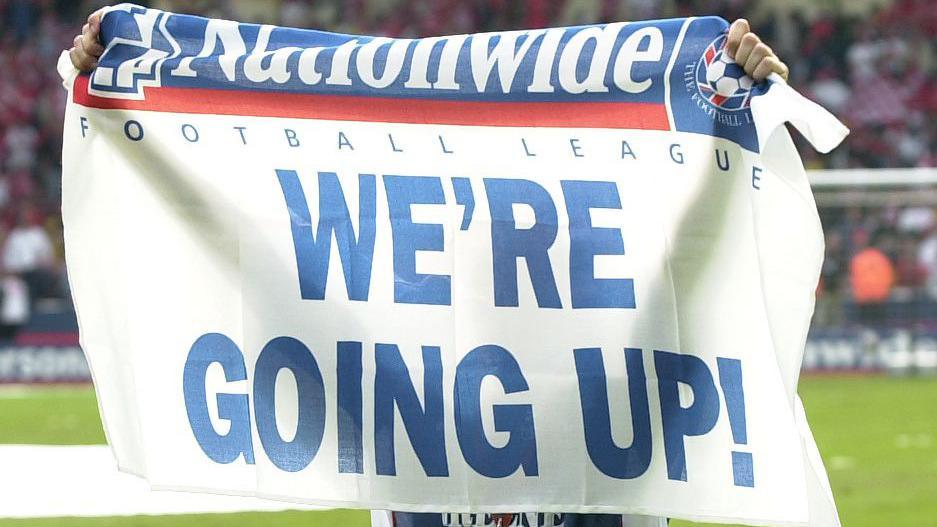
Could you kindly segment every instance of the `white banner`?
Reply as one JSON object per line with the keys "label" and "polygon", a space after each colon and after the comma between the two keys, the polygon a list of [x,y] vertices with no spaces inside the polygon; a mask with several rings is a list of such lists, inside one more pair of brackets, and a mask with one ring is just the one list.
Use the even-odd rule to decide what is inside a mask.
{"label": "white banner", "polygon": [[125,5],[109,10],[101,27],[107,51],[92,76],[79,76],[61,63],[70,93],[65,125],[63,204],[69,277],[107,432],[121,469],[145,477],[157,488],[256,496],[318,505],[411,511],[625,513],[766,525],[837,525],[825,473],[794,394],[824,246],[807,179],[783,123],[792,120],[819,149],[829,150],[846,134],[842,124],[777,80],[755,86],[722,52],[726,21],[702,18],[411,40],[358,37],[203,19]]}
{"label": "white banner", "polygon": [[0,504],[0,518],[26,519],[31,518],[97,517],[253,512],[257,511],[313,510],[313,507],[249,498],[199,495],[177,492],[152,492],[144,480],[116,471],[108,447],[101,445],[85,446],[9,445],[1,445],[0,450],[0,462],[4,468],[4,475],[0,482],[0,491],[4,497]]}

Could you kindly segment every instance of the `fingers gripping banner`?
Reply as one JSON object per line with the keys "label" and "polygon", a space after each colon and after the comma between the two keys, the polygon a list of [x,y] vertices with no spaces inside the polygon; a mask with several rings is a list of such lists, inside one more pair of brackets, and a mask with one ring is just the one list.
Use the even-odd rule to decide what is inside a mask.
{"label": "fingers gripping banner", "polygon": [[60,65],[70,91],[65,126],[63,209],[69,271],[81,329],[110,443],[122,470],[140,475],[158,488],[256,496],[323,505],[415,511],[615,512],[770,525],[837,524],[825,474],[794,393],[822,255],[822,234],[809,186],[783,123],[790,120],[822,151],[834,147],[846,132],[836,120],[776,79],[756,85],[723,52],[726,21],[710,17],[407,40],[354,36],[206,19],[123,5],[109,9],[101,26],[106,52],[90,76]]}

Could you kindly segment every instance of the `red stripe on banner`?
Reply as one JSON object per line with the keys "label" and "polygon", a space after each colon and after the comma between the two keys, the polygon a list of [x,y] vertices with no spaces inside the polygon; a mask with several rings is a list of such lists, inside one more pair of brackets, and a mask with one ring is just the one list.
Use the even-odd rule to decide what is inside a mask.
{"label": "red stripe on banner", "polygon": [[75,103],[92,108],[138,110],[179,113],[229,115],[395,123],[461,125],[670,130],[665,104],[610,102],[494,102],[331,95],[320,95],[272,92],[169,87],[145,88],[145,100],[116,99],[88,94],[89,76],[77,76],[73,90]]}

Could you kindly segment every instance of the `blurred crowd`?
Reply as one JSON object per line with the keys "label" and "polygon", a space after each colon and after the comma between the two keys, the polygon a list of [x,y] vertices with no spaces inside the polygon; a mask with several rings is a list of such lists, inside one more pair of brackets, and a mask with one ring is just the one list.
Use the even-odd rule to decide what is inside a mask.
{"label": "blurred crowd", "polygon": [[[343,32],[407,37],[712,14],[731,20],[744,16],[791,68],[791,84],[838,115],[853,131],[847,141],[831,155],[820,156],[808,147],[800,149],[808,168],[933,167],[937,165],[937,7],[935,0],[762,0],[188,0],[136,1],[153,7],[216,17]],[[11,333],[43,304],[59,306],[68,300],[63,259],[60,208],[60,159],[64,95],[54,65],[61,50],[68,47],[89,13],[104,3],[99,1],[45,0],[0,0],[0,338]],[[937,226],[933,209],[913,207],[823,210],[829,252],[823,272],[818,323],[836,325],[847,319],[875,320],[885,302],[937,297]]]}
{"label": "blurred crowd", "polygon": [[923,323],[932,329],[937,323],[937,217],[937,208],[926,206],[898,206],[892,205],[872,208],[857,207],[831,208],[821,210],[826,242],[826,253],[818,289],[818,300],[814,323],[818,327],[842,327],[848,324],[876,325],[887,319],[894,325],[919,326]]}

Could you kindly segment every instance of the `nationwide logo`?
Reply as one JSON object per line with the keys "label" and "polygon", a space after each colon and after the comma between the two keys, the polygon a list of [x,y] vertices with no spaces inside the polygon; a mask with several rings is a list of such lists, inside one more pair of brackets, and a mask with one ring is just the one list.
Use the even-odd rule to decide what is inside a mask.
{"label": "nationwide logo", "polygon": [[725,51],[726,36],[723,35],[711,42],[697,63],[695,73],[696,87],[700,96],[716,108],[727,111],[735,111],[748,109],[752,93],[753,81],[744,71]]}
{"label": "nationwide logo", "polygon": [[651,23],[618,23],[570,28],[557,28],[412,39],[341,35],[180,15],[123,3],[108,10],[103,23],[106,49],[90,82],[92,95],[122,99],[145,100],[144,87],[167,87],[226,89],[236,88],[283,92],[406,97],[436,95],[450,99],[455,95],[479,100],[487,96],[503,100],[506,94],[527,100],[580,102],[587,93],[596,101],[663,104],[662,78],[666,40],[663,29]]}

